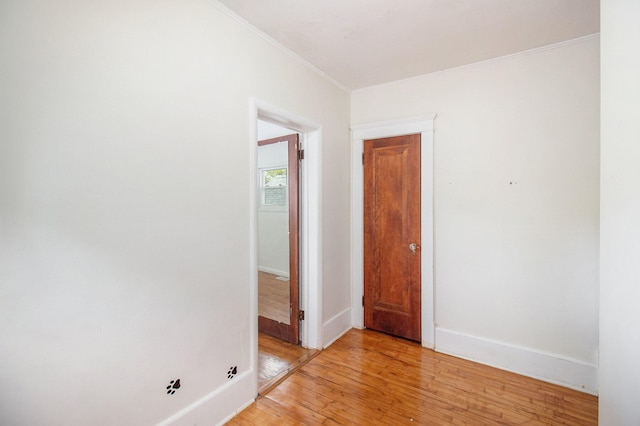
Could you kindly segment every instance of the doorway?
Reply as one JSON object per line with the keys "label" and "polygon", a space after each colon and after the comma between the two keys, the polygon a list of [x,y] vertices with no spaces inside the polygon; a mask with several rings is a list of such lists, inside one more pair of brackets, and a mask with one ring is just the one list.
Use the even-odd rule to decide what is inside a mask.
{"label": "doorway", "polygon": [[[296,350],[302,349],[312,354],[322,347],[321,332],[322,290],[321,286],[322,242],[320,229],[321,205],[321,151],[322,129],[319,124],[259,100],[251,98],[251,154],[250,161],[252,181],[250,199],[250,267],[251,317],[255,319],[250,323],[252,368],[255,373],[255,388],[258,395],[258,385],[264,378],[260,376],[260,361],[259,340],[266,346],[264,335],[272,342],[276,341],[279,351],[287,346]],[[295,345],[258,332],[259,313],[258,298],[258,254],[259,237],[258,214],[260,195],[258,180],[258,141],[279,135],[259,135],[258,128],[262,121],[285,129],[286,134],[298,133],[299,143],[305,152],[299,175],[299,257],[299,310],[304,311],[304,319],[299,323],[298,338],[299,345]],[[284,279],[288,278],[283,274],[273,274]],[[295,365],[297,361],[292,361],[289,366]]]}
{"label": "doorway", "polygon": [[258,172],[258,316],[258,328],[261,332],[296,345],[300,344],[299,323],[302,319],[300,314],[299,303],[299,169],[300,154],[299,141],[300,135],[296,133],[272,137],[264,140],[264,136],[276,133],[288,133],[290,130],[259,120],[258,133]]}
{"label": "doorway", "polygon": [[299,286],[299,205],[300,187],[299,183],[300,135],[287,128],[260,120],[258,124],[257,162],[258,282],[258,394],[263,395],[310,355],[311,351],[300,347]]}

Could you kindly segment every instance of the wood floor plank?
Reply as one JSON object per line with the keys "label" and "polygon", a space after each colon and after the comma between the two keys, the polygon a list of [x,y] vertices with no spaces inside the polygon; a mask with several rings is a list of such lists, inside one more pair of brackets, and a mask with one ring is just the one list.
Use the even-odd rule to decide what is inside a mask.
{"label": "wood floor plank", "polygon": [[258,367],[258,387],[260,395],[264,395],[274,386],[292,371],[309,360],[319,352],[317,350],[305,348],[299,345],[295,345],[265,334],[259,332],[258,341],[259,354]]}
{"label": "wood floor plank", "polygon": [[351,330],[341,338],[294,373],[264,397],[259,399],[228,423],[234,425],[301,424],[310,425],[375,425],[512,425],[516,424],[539,425],[571,425],[588,426],[597,425],[597,397],[566,388],[425,349],[416,343],[368,330]]}
{"label": "wood floor plank", "polygon": [[258,271],[258,315],[288,324],[290,320],[289,312],[290,300],[290,294],[289,281],[278,279],[278,276],[268,273],[262,271]]}

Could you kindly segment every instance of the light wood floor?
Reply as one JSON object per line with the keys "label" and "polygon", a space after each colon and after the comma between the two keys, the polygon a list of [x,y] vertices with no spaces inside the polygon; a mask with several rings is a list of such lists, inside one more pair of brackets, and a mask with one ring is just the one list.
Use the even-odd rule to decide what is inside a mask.
{"label": "light wood floor", "polygon": [[350,331],[229,422],[230,425],[404,425],[408,424],[425,425],[597,425],[597,397],[544,382],[424,349],[418,344],[372,331],[355,329]]}
{"label": "light wood floor", "polygon": [[289,281],[278,280],[276,275],[260,271],[258,271],[258,315],[288,324],[290,323],[289,310],[290,303],[289,288]]}
{"label": "light wood floor", "polygon": [[301,346],[292,344],[263,333],[259,333],[258,349],[259,353],[258,368],[258,392],[261,397],[267,393],[289,374],[315,356],[320,351],[313,349],[308,349]]}

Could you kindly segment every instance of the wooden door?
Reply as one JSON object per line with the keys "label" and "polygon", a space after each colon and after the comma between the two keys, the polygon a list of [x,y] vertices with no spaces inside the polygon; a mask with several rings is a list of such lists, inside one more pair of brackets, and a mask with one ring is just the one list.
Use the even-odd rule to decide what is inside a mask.
{"label": "wooden door", "polygon": [[417,341],[421,341],[421,307],[420,202],[420,134],[364,141],[364,297],[365,327]]}
{"label": "wooden door", "polygon": [[276,138],[259,141],[257,145],[262,146],[287,141],[288,147],[287,181],[288,199],[289,279],[289,295],[288,314],[289,318],[287,322],[281,321],[264,316],[258,315],[258,331],[297,345],[300,341],[299,334],[299,218],[299,139],[299,134],[293,134]]}

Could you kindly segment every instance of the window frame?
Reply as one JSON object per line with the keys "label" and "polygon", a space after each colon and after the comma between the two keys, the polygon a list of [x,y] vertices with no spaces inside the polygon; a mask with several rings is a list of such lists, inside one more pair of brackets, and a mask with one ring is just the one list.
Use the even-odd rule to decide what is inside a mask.
{"label": "window frame", "polygon": [[[289,210],[289,170],[288,165],[262,167],[258,169],[258,208],[262,211],[280,211],[285,212]],[[265,180],[266,172],[273,170],[280,170],[284,169],[286,173],[286,184],[283,186],[277,186],[269,187],[265,185]],[[285,193],[284,204],[279,205],[271,204],[265,204],[265,193],[267,188],[283,188]]]}

